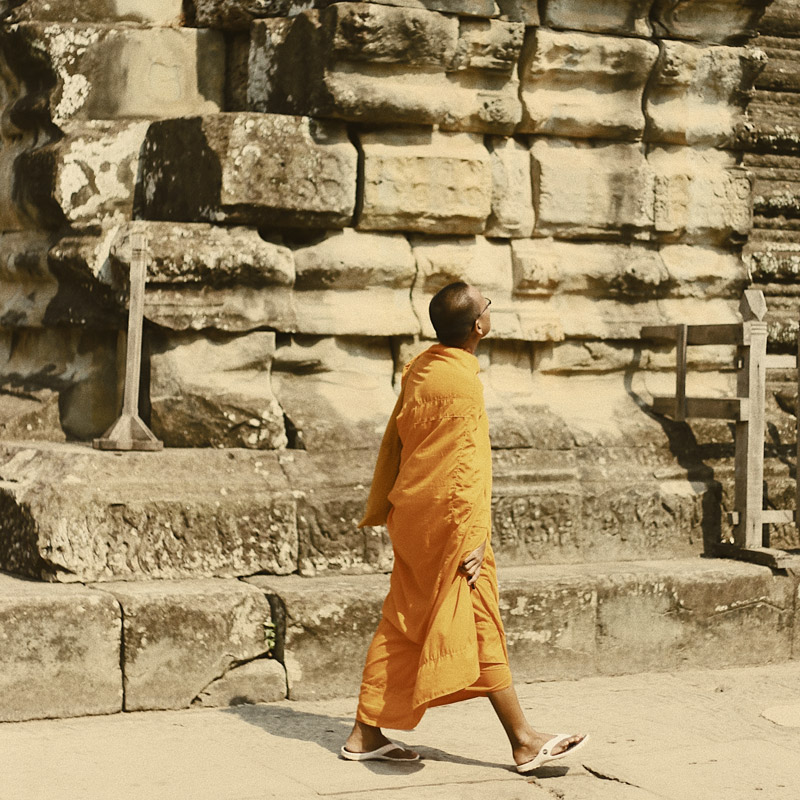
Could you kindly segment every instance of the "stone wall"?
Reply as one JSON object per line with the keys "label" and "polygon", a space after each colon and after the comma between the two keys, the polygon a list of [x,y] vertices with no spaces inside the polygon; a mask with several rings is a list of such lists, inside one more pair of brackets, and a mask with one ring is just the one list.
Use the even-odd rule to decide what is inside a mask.
{"label": "stone wall", "polygon": [[[113,421],[119,406],[126,283],[132,231],[146,232],[149,248],[143,412],[167,447],[276,449],[297,539],[294,567],[302,573],[386,570],[388,549],[380,531],[356,532],[366,480],[406,360],[431,342],[426,303],[439,287],[460,277],[476,284],[492,299],[493,334],[479,350],[495,449],[495,538],[505,563],[599,561],[696,555],[727,533],[723,515],[732,451],[728,425],[671,423],[646,409],[653,394],[671,391],[674,354],[637,338],[641,324],[735,321],[739,295],[750,280],[741,252],[752,230],[752,174],[756,172],[758,242],[765,241],[762,144],[771,135],[745,116],[752,89],[764,109],[783,69],[748,44],[760,25],[767,50],[790,28],[796,12],[778,1],[760,24],[767,1],[635,0],[597,4],[568,0],[399,0],[357,3],[226,0],[87,2],[26,0],[1,3],[0,187],[0,429],[7,438],[90,439]],[[690,393],[730,393],[732,353],[724,347],[691,351]]]}

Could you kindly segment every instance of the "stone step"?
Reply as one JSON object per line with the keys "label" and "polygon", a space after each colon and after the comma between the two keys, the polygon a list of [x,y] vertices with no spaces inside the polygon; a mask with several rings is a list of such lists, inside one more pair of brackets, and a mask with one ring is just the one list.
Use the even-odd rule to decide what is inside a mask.
{"label": "stone step", "polygon": [[[773,573],[769,568],[736,561],[709,559],[682,560],[499,568],[500,606],[506,630],[511,664],[517,681],[523,682],[687,668],[712,668],[778,662],[800,657],[800,615],[796,607],[797,576]],[[381,614],[381,606],[389,585],[388,575],[307,579],[297,576],[256,576],[246,581],[267,593],[272,607],[279,641],[275,654],[287,669],[290,699],[311,699],[357,694],[365,653]]]}
{"label": "stone step", "polygon": [[[63,586],[0,574],[0,721],[83,716],[131,711],[268,702],[287,697],[306,700],[357,694],[365,652],[377,624],[389,582],[388,574],[306,579],[300,576],[256,576],[246,579],[165,580]],[[798,571],[775,573],[768,568],[735,561],[704,559],[671,560],[499,568],[500,602],[516,682],[525,682],[687,668],[712,668],[781,662],[800,657],[800,615],[797,608]]]}

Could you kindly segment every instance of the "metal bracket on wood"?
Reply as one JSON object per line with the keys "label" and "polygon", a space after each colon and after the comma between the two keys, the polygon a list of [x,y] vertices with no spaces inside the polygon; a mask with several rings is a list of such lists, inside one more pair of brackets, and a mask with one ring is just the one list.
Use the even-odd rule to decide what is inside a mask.
{"label": "metal bracket on wood", "polygon": [[130,274],[130,283],[126,369],[122,413],[113,425],[107,430],[103,436],[93,441],[95,449],[108,450],[137,451],[158,451],[163,449],[163,444],[140,418],[138,408],[143,331],[144,302],[147,253],[147,239],[143,233],[133,233],[131,237],[132,255]]}

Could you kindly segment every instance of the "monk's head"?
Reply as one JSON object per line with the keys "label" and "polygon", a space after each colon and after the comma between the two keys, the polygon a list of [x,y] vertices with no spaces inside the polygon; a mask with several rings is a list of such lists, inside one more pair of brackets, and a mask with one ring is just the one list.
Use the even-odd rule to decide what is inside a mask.
{"label": "monk's head", "polygon": [[489,333],[491,327],[489,311],[490,303],[477,288],[460,281],[449,284],[439,291],[432,299],[429,306],[429,314],[439,342],[444,345],[463,348],[473,352],[479,341]]}

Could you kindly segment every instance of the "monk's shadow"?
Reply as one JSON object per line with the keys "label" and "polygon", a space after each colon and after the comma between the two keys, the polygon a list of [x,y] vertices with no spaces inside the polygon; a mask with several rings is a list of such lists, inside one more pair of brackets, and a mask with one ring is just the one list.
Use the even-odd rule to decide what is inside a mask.
{"label": "monk's shadow", "polygon": [[[338,758],[341,747],[352,729],[353,717],[328,716],[292,708],[282,704],[241,704],[218,710],[223,713],[229,714],[272,735],[299,741],[306,741],[316,744]],[[502,764],[456,755],[434,747],[414,744],[413,748],[422,755],[421,761],[408,763],[377,761],[355,762],[377,774],[411,774],[424,768],[426,761],[442,761],[470,766],[511,769],[507,763]],[[545,777],[544,772],[547,768],[537,771],[537,776]],[[404,744],[405,736],[392,737]]]}

